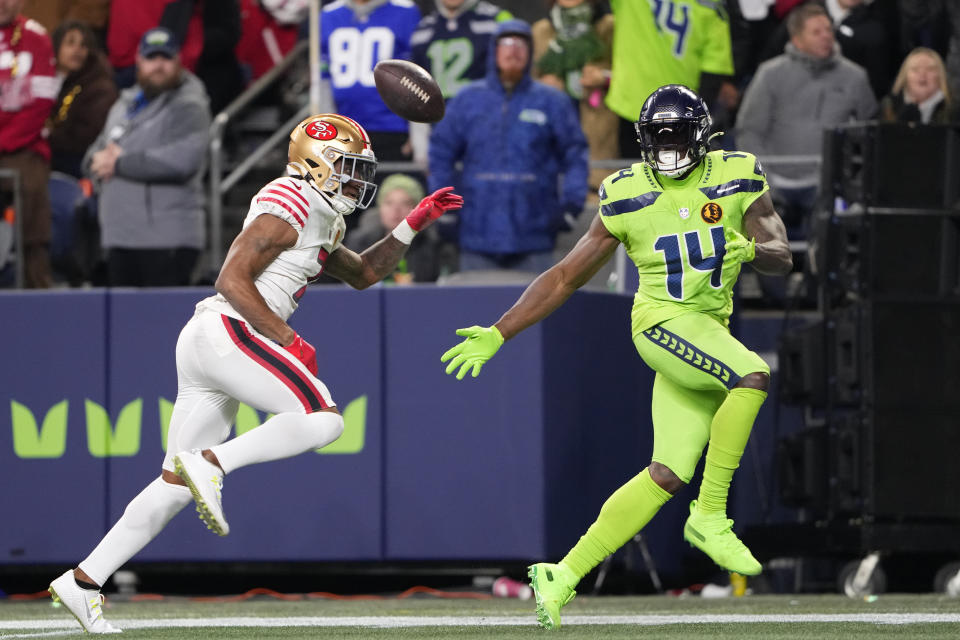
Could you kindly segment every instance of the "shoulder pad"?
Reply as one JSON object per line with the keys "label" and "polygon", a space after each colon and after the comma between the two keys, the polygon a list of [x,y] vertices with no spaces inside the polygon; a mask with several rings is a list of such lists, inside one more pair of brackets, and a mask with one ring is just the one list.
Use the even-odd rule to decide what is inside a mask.
{"label": "shoulder pad", "polygon": [[303,186],[300,181],[290,177],[280,177],[267,184],[254,196],[253,203],[289,221],[294,220],[298,223],[294,228],[303,228],[306,224],[312,209],[308,193],[303,192],[310,187]]}
{"label": "shoulder pad", "polygon": [[613,216],[640,210],[655,203],[663,192],[650,183],[645,174],[643,162],[635,164],[607,177],[600,186],[599,193],[601,201],[600,213],[604,216]]}

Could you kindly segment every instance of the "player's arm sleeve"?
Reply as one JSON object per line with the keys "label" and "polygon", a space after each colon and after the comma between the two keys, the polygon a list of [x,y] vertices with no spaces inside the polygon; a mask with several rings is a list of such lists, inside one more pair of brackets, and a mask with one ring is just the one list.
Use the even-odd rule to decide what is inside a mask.
{"label": "player's arm sleeve", "polygon": [[769,186],[765,172],[760,162],[754,154],[748,153],[744,153],[745,158],[737,158],[738,162],[742,169],[740,173],[749,187],[744,193],[742,203],[742,208],[745,213],[748,207],[763,195],[769,191]]}
{"label": "player's arm sleeve", "polygon": [[442,187],[454,184],[454,164],[460,160],[465,148],[464,128],[461,123],[461,104],[463,100],[469,98],[462,92],[447,104],[446,116],[434,126],[429,139],[429,149],[428,154],[429,162],[428,191],[433,191]]}
{"label": "player's arm sleeve", "polygon": [[563,177],[560,201],[565,210],[573,211],[582,209],[587,189],[587,177],[589,169],[589,149],[578,118],[571,101],[564,95],[558,103],[560,107],[551,119],[551,123],[558,150],[563,155],[560,159]]}
{"label": "player's arm sleeve", "polygon": [[157,182],[182,183],[192,178],[202,166],[209,140],[210,114],[206,105],[198,101],[189,101],[169,106],[176,111],[170,114],[168,121],[171,125],[164,133],[164,142],[145,149],[124,149],[117,161],[115,169],[116,174],[127,179],[143,182]]}
{"label": "player's arm sleeve", "polygon": [[604,180],[600,187],[598,192],[600,200],[599,207],[599,218],[610,234],[617,238],[622,244],[625,234],[623,227],[623,219],[622,215],[617,215],[613,204],[618,198],[609,196],[609,190],[611,185],[612,175]]}
{"label": "player's arm sleeve", "polygon": [[735,130],[737,146],[752,153],[762,156],[765,151],[764,140],[771,125],[773,116],[773,97],[770,87],[770,66],[761,66],[754,78],[747,88],[737,116]]}
{"label": "player's arm sleeve", "polygon": [[730,27],[729,20],[718,12],[711,12],[706,26],[708,37],[701,58],[701,72],[710,74],[732,76],[734,71]]}

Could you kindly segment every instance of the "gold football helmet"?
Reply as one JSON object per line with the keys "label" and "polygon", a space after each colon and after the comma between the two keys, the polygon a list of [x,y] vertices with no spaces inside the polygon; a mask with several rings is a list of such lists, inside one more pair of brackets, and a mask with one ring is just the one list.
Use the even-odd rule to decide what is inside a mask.
{"label": "gold football helmet", "polygon": [[320,114],[308,117],[298,124],[291,133],[288,151],[288,174],[300,176],[325,197],[340,214],[347,215],[357,208],[366,209],[373,201],[378,186],[372,182],[377,165],[368,134],[360,124],[350,118],[335,114]]}

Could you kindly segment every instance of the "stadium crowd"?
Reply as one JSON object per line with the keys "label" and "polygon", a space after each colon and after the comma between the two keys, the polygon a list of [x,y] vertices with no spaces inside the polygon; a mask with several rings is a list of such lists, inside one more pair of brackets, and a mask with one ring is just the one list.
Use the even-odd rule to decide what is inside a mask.
{"label": "stadium crowd", "polygon": [[[776,156],[818,154],[822,129],[853,120],[947,124],[960,122],[960,1],[950,0],[544,0],[534,13],[529,3],[480,0],[341,0],[323,3],[321,39],[325,104],[365,125],[379,160],[408,161],[415,178],[395,180],[377,205],[404,208],[427,186],[455,183],[467,202],[461,215],[442,222],[417,265],[393,282],[428,281],[456,269],[520,268],[539,271],[549,265],[558,234],[576,227],[579,213],[595,206],[598,183],[614,169],[590,168],[587,162],[639,157],[633,126],[645,98],[658,86],[680,82],[702,93],[723,136],[713,144],[755,152],[766,163],[775,202],[794,239],[801,237],[817,198],[818,174],[813,165],[781,165]],[[10,179],[0,174],[0,284],[11,287],[15,251],[21,254],[27,287],[94,285],[153,286],[195,284],[199,256],[206,245],[203,184],[210,120],[307,35],[308,0],[0,0],[0,169],[15,169],[20,179],[21,211],[14,211]],[[371,81],[374,62],[391,57],[411,59],[432,72],[448,101],[446,118],[435,126],[408,123],[386,109]],[[23,247],[12,247],[14,217],[22,219]],[[373,210],[366,225],[353,219],[347,225],[379,229],[380,213]],[[520,12],[537,18],[532,25],[514,18]]]}

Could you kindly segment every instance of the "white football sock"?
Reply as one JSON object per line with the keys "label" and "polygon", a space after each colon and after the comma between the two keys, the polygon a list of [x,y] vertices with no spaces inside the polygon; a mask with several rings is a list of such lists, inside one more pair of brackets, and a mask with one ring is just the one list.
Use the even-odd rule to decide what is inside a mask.
{"label": "white football sock", "polygon": [[102,586],[111,575],[151,541],[181,509],[192,501],[192,495],[186,486],[169,484],[158,477],[152,482],[128,504],[122,516],[104,537],[90,555],[79,565],[80,569],[98,584]]}
{"label": "white football sock", "polygon": [[239,468],[252,464],[270,461],[289,457],[322,447],[336,440],[342,433],[344,426],[342,417],[338,414],[330,412],[315,412],[310,414],[290,413],[278,414],[252,430],[222,444],[210,448],[217,458],[225,473],[229,473]]}

